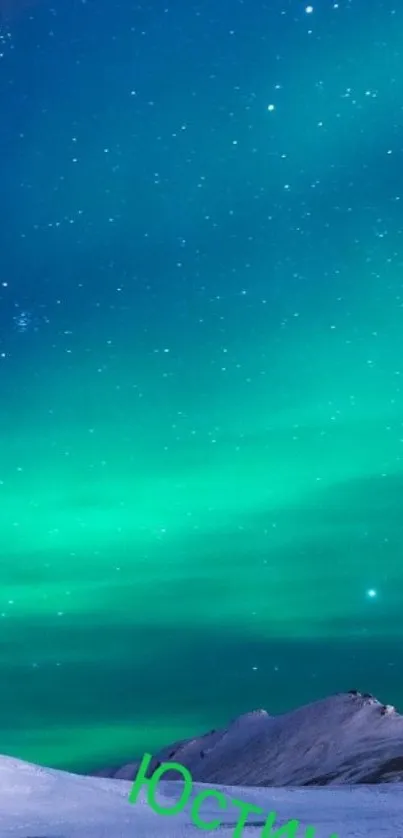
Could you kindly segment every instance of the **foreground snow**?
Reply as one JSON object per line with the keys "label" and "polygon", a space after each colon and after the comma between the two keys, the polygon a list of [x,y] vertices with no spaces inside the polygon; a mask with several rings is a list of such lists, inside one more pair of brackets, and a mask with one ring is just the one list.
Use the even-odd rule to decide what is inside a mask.
{"label": "foreground snow", "polygon": [[[206,833],[192,825],[186,813],[171,817],[156,815],[147,804],[144,795],[134,807],[128,803],[128,796],[132,783],[119,780],[78,776],[54,770],[42,768],[7,757],[0,757],[0,838],[123,838],[200,838],[203,834],[226,838],[232,837],[238,817],[237,810],[229,806],[226,814],[213,805],[204,805],[202,814],[204,818],[222,817],[223,828]],[[261,807],[265,814],[272,810],[278,812],[277,827],[291,819],[302,820],[296,838],[304,838],[305,826],[312,825],[317,827],[315,838],[328,838],[335,832],[342,838],[396,838],[403,835],[403,801],[400,784],[389,785],[318,788],[264,788],[217,786],[225,795],[247,801]],[[162,804],[165,797],[167,807],[182,791],[181,783],[163,781],[158,799]],[[251,824],[243,833],[244,838],[259,838],[266,817],[250,816],[247,822]],[[195,790],[200,789],[203,784],[195,784]]]}

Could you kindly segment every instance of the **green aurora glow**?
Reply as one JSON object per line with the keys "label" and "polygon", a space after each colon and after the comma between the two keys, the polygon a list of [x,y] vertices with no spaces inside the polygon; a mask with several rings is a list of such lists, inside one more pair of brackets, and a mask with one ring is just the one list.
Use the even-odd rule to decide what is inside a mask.
{"label": "green aurora glow", "polygon": [[[229,4],[220,17],[208,3],[199,22],[188,6],[176,9],[162,31],[163,11],[141,12],[146,38],[129,28],[135,12],[112,19],[103,3],[94,19],[86,7],[58,12],[51,41],[46,8],[17,26],[14,51],[3,60],[1,123],[5,125],[5,197],[8,211],[3,230],[0,441],[0,657],[2,677],[1,752],[51,765],[82,769],[124,759],[228,721],[232,715],[260,706],[276,713],[333,691],[357,685],[401,705],[402,560],[403,422],[403,330],[401,140],[401,11],[392,16],[386,2],[375,21],[363,3],[330,8],[308,22],[302,6],[292,0],[286,20],[277,12],[256,14]],[[26,331],[18,331],[12,317],[23,309],[33,316]]]}

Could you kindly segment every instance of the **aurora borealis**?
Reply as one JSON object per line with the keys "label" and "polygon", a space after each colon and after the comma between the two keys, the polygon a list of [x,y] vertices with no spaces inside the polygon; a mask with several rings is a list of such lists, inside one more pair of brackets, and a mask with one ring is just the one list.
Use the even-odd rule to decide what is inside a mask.
{"label": "aurora borealis", "polygon": [[60,1],[23,10],[1,33],[0,98],[2,207],[0,293],[0,580],[1,752],[53,766],[82,770],[126,759],[179,738],[221,725],[234,715],[258,706],[277,713],[335,691],[356,686],[403,708],[401,635],[403,627],[403,262],[402,9],[388,1],[295,2],[163,2],[114,4],[112,0]]}

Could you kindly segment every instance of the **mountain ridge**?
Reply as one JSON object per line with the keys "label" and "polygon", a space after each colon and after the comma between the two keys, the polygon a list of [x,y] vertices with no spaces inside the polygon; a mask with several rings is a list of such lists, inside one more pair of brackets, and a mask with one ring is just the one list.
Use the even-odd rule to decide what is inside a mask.
{"label": "mountain ridge", "polygon": [[[195,782],[219,784],[266,786],[315,786],[403,782],[403,718],[392,705],[381,704],[372,694],[349,690],[313,702],[281,715],[273,716],[263,709],[247,712],[232,720],[227,727],[187,739],[174,742],[155,753],[149,769],[151,774],[163,762],[177,762],[188,767]],[[92,772],[93,776],[130,780],[134,779],[142,758],[119,766]],[[178,774],[173,771],[165,774],[163,779],[178,779]]]}

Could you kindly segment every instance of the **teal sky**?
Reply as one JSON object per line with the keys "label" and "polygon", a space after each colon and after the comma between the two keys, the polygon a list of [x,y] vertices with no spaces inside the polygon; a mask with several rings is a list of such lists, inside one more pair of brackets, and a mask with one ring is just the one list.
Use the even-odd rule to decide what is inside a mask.
{"label": "teal sky", "polygon": [[233,715],[258,706],[279,713],[333,691],[357,686],[403,708],[401,679],[403,436],[402,128],[402,12],[389,3],[320,3],[309,13],[304,3],[223,3],[129,5],[117,12],[112,2],[60,2],[56,10],[39,3],[4,25],[0,86],[3,216],[0,234],[0,670],[2,675],[1,752],[50,765],[82,770],[122,761],[178,738],[226,723]]}

